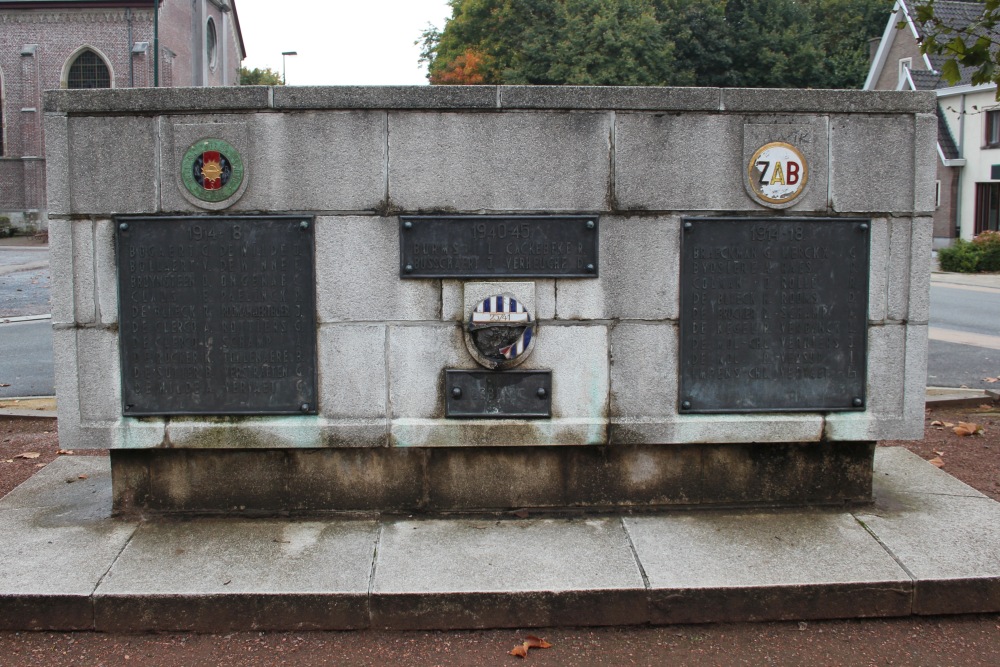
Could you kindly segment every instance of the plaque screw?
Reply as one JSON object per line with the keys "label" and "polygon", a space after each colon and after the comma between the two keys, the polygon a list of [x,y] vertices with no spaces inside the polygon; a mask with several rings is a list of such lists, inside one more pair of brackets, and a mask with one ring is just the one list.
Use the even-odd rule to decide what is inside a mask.
{"label": "plaque screw", "polygon": [[586,229],[591,230],[595,228],[595,222],[592,220],[588,220],[586,223]]}
{"label": "plaque screw", "polygon": [[852,401],[852,405],[855,407],[859,407],[863,406],[863,401],[860,397],[855,397]]}
{"label": "plaque screw", "polygon": [[405,221],[403,224],[404,229],[411,229],[413,225],[414,224],[410,221]]}
{"label": "plaque screw", "polygon": [[453,397],[457,399],[462,397],[462,392],[461,388],[456,386],[457,387],[453,387],[451,392]]}
{"label": "plaque screw", "polygon": [[693,228],[693,224],[689,221],[683,223],[683,228],[685,231],[689,231]]}
{"label": "plaque screw", "polygon": [[681,403],[681,407],[683,410],[687,410],[691,409],[691,402],[686,400]]}
{"label": "plaque screw", "polygon": [[587,264],[586,267],[587,272],[591,273],[595,271],[595,265],[593,264]]}
{"label": "plaque screw", "polygon": [[859,226],[859,230],[864,232],[868,230],[870,226],[866,223],[861,223]]}
{"label": "plaque screw", "polygon": [[537,389],[536,393],[539,398],[545,398],[547,394],[547,390],[543,387],[541,387]]}
{"label": "plaque screw", "polygon": [[128,230],[129,226],[128,224],[123,222],[124,223],[120,223],[119,228],[122,232],[124,232]]}
{"label": "plaque screw", "polygon": [[304,413],[309,411],[310,407],[308,403],[304,403],[300,405],[300,411]]}
{"label": "plaque screw", "polygon": [[409,273],[413,271],[413,265],[411,264],[407,264],[404,268],[405,272]]}
{"label": "plaque screw", "polygon": [[309,227],[309,222],[307,221],[301,221],[300,224],[300,229],[304,231],[308,229]]}

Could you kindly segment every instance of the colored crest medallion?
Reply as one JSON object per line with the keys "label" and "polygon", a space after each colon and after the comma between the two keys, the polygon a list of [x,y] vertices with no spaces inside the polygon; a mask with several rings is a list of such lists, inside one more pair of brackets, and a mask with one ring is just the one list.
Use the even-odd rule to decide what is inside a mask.
{"label": "colored crest medallion", "polygon": [[753,193],[766,204],[779,205],[789,204],[803,192],[808,180],[808,168],[804,155],[793,145],[782,142],[771,142],[759,148],[754,154],[748,166],[748,180]]}
{"label": "colored crest medallion", "polygon": [[244,177],[244,169],[241,157],[233,146],[223,140],[215,139],[204,139],[196,142],[185,152],[181,166],[181,179],[187,191],[197,199],[208,202],[222,202],[237,194]]}
{"label": "colored crest medallion", "polygon": [[499,294],[488,297],[478,304],[470,316],[467,329],[466,344],[474,359],[483,366],[494,369],[503,369],[515,366],[523,362],[533,348],[535,325],[525,307],[512,296],[507,294]]}

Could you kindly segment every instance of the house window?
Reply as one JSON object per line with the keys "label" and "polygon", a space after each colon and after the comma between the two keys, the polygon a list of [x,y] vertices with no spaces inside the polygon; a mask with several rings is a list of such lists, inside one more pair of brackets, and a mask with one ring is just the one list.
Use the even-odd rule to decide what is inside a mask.
{"label": "house window", "polygon": [[88,49],[83,51],[75,60],[70,67],[67,83],[69,89],[111,88],[110,74],[107,66],[101,58],[94,52]]}
{"label": "house window", "polygon": [[1000,109],[986,111],[985,117],[985,147],[989,148],[1000,147]]}
{"label": "house window", "polygon": [[217,34],[214,20],[210,17],[207,22],[206,31],[206,52],[208,63],[211,69],[215,70],[217,63]]}
{"label": "house window", "polygon": [[939,208],[941,204],[941,181],[936,179],[935,184],[935,208]]}
{"label": "house window", "polygon": [[898,78],[901,79],[903,78],[906,72],[912,69],[912,57],[905,58],[899,59],[898,64]]}
{"label": "house window", "polygon": [[977,235],[986,230],[1000,231],[1000,183],[976,183],[976,190],[975,228],[973,233]]}

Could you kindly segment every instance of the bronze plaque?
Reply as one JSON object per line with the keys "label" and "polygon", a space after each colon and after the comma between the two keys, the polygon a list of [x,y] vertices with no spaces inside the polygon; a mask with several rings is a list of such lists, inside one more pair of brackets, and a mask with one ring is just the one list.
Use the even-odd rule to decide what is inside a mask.
{"label": "bronze plaque", "polygon": [[865,410],[865,399],[870,221],[859,218],[686,218],[682,221],[679,402],[681,413],[816,411]]}
{"label": "bronze plaque", "polygon": [[274,217],[202,217],[116,218],[123,414],[127,416],[205,414],[316,414],[316,334],[313,221],[310,216]]}
{"label": "bronze plaque", "polygon": [[598,215],[478,215],[474,216],[404,216],[400,218],[400,277],[405,278],[565,277],[594,278],[598,277]]}
{"label": "bronze plaque", "polygon": [[551,370],[515,370],[507,371],[446,369],[445,373],[446,417],[451,418],[484,419],[511,418],[551,418]]}

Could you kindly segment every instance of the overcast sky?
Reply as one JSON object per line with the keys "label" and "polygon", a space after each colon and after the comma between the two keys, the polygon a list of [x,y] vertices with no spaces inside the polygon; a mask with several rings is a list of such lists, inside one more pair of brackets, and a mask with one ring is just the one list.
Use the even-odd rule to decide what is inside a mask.
{"label": "overcast sky", "polygon": [[298,55],[285,57],[287,85],[355,85],[426,84],[426,66],[418,66],[420,48],[414,45],[429,22],[441,29],[451,12],[446,0],[235,0],[247,55],[242,65],[251,69],[269,67],[280,74],[282,70],[282,51],[296,51]]}

